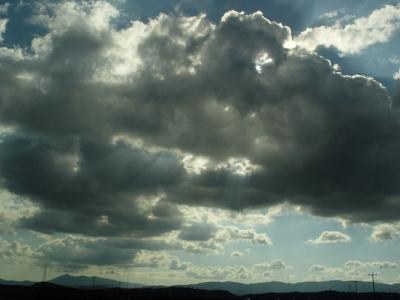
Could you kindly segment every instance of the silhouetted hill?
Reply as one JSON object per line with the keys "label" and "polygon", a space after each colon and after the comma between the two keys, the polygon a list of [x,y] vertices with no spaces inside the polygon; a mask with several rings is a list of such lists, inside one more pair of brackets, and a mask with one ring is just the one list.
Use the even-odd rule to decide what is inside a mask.
{"label": "silhouetted hill", "polygon": [[[292,293],[296,292],[309,293],[316,293],[326,291],[347,292],[355,290],[353,281],[337,281],[312,282],[289,283],[279,282],[267,282],[247,284],[235,282],[207,282],[189,285],[181,285],[175,287],[202,289],[200,290],[216,291],[214,290],[226,291],[240,296],[253,294],[276,293]],[[138,288],[147,287],[142,284],[123,282],[119,282],[108,278],[94,277],[85,276],[74,276],[66,274],[55,278],[48,282],[66,287],[81,288],[92,288],[99,289],[120,287],[125,289],[130,288]],[[388,284],[376,283],[376,288],[377,292],[392,293],[400,293],[400,284]],[[358,284],[358,293],[365,293],[371,292],[372,286],[370,282],[360,282]],[[0,280],[0,284],[9,285],[31,285],[35,283],[28,281],[12,281]],[[165,289],[168,287],[158,286],[150,286],[151,289]]]}
{"label": "silhouetted hill", "polygon": [[315,293],[268,293],[256,295],[242,296],[237,296],[225,291],[209,291],[190,288],[182,288],[174,287],[157,289],[153,288],[125,289],[116,288],[110,289],[80,289],[57,286],[55,289],[53,284],[44,283],[40,283],[33,286],[20,286],[0,285],[0,300],[24,300],[28,299],[49,300],[124,300],[132,299],[149,300],[188,300],[241,300],[245,299],[258,300],[336,300],[399,300],[399,294],[381,293],[377,293],[376,297],[371,293],[365,293],[361,294],[338,292],[331,291]]}
{"label": "silhouetted hill", "polygon": [[[352,281],[335,281],[311,282],[292,283],[276,282],[270,282],[246,284],[235,282],[207,282],[196,284],[188,285],[185,287],[190,287],[208,290],[225,290],[237,295],[272,293],[289,293],[296,292],[311,293],[327,291],[347,292],[351,291],[355,291],[354,282]],[[400,293],[400,284],[392,284],[394,285],[386,284],[376,283],[376,289],[378,292],[393,293]],[[371,292],[372,286],[370,282],[363,282],[359,281],[357,285],[358,291],[362,293]]]}
{"label": "silhouetted hill", "polygon": [[15,285],[30,286],[34,284],[36,282],[30,281],[20,281],[10,280],[6,280],[0,279],[0,285]]}
{"label": "silhouetted hill", "polygon": [[32,287],[38,288],[55,289],[61,289],[65,288],[64,286],[48,282],[38,282],[33,284]]}
{"label": "silhouetted hill", "polygon": [[49,282],[56,284],[62,285],[68,287],[93,287],[93,283],[96,288],[110,288],[114,287],[129,288],[134,288],[145,287],[145,285],[136,283],[126,282],[122,282],[106,278],[99,277],[79,276],[74,276],[67,274],[65,274],[50,280]]}
{"label": "silhouetted hill", "polygon": [[384,300],[399,300],[399,295],[395,293],[376,293],[376,296],[372,293],[363,293],[359,294],[346,292],[326,291],[325,292],[311,293],[269,293],[257,295],[242,296],[240,299],[263,300],[320,300]]}
{"label": "silhouetted hill", "polygon": [[225,291],[210,291],[187,288],[168,288],[156,289],[152,288],[126,289],[115,288],[111,289],[79,289],[63,287],[55,288],[51,288],[47,285],[21,286],[6,286],[0,285],[0,300],[24,300],[28,299],[53,300],[116,300],[125,299],[168,300],[188,300],[239,300],[240,298]]}

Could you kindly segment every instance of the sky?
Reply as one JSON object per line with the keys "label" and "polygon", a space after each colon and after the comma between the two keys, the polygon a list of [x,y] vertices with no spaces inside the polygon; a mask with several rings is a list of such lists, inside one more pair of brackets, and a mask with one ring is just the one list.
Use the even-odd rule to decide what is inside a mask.
{"label": "sky", "polygon": [[315,280],[369,280],[368,273],[377,272],[379,282],[400,283],[400,91],[400,5],[399,1],[291,0],[205,0],[13,1],[0,1],[0,278],[40,281],[45,267],[49,278],[64,274],[99,276],[147,284],[182,284],[209,281],[261,282],[266,281],[297,282]]}

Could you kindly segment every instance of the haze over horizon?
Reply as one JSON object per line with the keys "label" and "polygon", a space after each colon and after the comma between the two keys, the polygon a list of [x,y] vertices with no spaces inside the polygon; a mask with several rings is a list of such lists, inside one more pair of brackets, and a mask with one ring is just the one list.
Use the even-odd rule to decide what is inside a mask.
{"label": "haze over horizon", "polygon": [[0,279],[40,281],[45,267],[50,278],[66,273],[103,277],[146,284],[185,284],[208,281],[264,282],[269,281],[296,282],[330,280],[370,280],[368,273],[378,272],[378,282],[399,283],[400,208],[400,2],[383,0],[350,1],[340,0],[253,0],[197,0],[0,1]]}

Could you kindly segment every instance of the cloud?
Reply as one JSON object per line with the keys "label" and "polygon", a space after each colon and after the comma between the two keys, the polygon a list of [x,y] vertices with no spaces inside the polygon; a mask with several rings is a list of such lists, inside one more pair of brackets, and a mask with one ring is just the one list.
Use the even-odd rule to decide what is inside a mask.
{"label": "cloud", "polygon": [[[286,203],[303,207],[315,215],[340,218],[355,222],[393,221],[399,219],[398,208],[400,165],[397,158],[400,148],[398,115],[385,88],[372,78],[342,75],[324,58],[300,48],[288,49],[284,46],[291,40],[290,28],[267,19],[259,12],[248,14],[229,11],[215,25],[204,15],[189,17],[161,15],[146,22],[135,21],[119,28],[114,22],[120,12],[108,3],[98,1],[84,4],[64,2],[50,6],[51,14],[42,13],[39,17],[47,32],[35,37],[29,50],[0,48],[0,122],[10,130],[1,132],[0,153],[0,175],[2,188],[31,202],[39,210],[19,221],[20,226],[45,233],[72,233],[95,237],[143,238],[164,236],[175,232],[183,238],[181,246],[192,252],[208,249],[221,250],[221,242],[242,239],[258,244],[272,244],[268,235],[251,229],[219,228],[215,234],[210,228],[199,228],[185,221],[179,206],[227,209],[237,211],[273,207]],[[191,157],[202,167],[188,168],[186,157]]]}
{"label": "cloud", "polygon": [[374,267],[378,267],[380,269],[394,269],[399,267],[399,265],[397,263],[385,261],[386,262],[375,262],[371,264]]}
{"label": "cloud", "polygon": [[221,227],[219,231],[217,232],[215,237],[216,241],[225,242],[236,240],[247,240],[253,243],[253,244],[257,244],[272,245],[272,241],[269,236],[265,233],[257,233],[254,228],[248,229],[240,229],[234,226],[227,226],[225,227]]}
{"label": "cloud", "polygon": [[313,275],[306,277],[306,280],[311,281],[334,280],[334,279],[341,280],[345,278],[349,280],[353,280],[356,278],[360,280],[367,278],[364,273],[364,277],[360,277],[360,274],[357,273],[357,276],[355,276],[354,270],[346,270],[342,267],[337,267],[321,264],[315,264],[308,267],[308,271]]}
{"label": "cloud", "polygon": [[178,205],[179,210],[184,214],[187,219],[193,222],[204,222],[204,220],[220,224],[240,225],[249,226],[253,226],[256,224],[263,225],[267,225],[275,221],[276,218],[282,215],[284,209],[291,209],[290,207],[283,205],[272,206],[265,210],[256,209],[252,210],[235,211],[217,208],[207,207],[200,207],[184,205]]}
{"label": "cloud", "polygon": [[389,224],[384,223],[374,226],[374,227],[370,237],[372,240],[376,242],[381,241],[390,241],[400,237],[400,225],[399,223]]}
{"label": "cloud", "polygon": [[395,65],[400,64],[400,56],[394,55],[392,56],[388,59],[390,63],[395,64]]}
{"label": "cloud", "polygon": [[190,241],[206,241],[210,239],[215,236],[217,230],[217,226],[215,224],[207,223],[195,223],[197,224],[192,224],[187,227],[182,229],[178,236],[180,239]]}
{"label": "cloud", "polygon": [[169,268],[174,269],[172,268],[177,267],[181,266],[181,264],[178,259],[165,252],[158,252],[140,251],[133,261],[133,265],[136,267],[145,268]]}
{"label": "cloud", "polygon": [[337,231],[323,231],[318,238],[317,238],[313,240],[308,240],[308,243],[313,244],[329,244],[345,242],[349,242],[351,241],[351,237],[341,232]]}
{"label": "cloud", "polygon": [[346,261],[344,265],[347,268],[358,268],[363,266],[364,264],[363,262],[356,260],[348,260],[350,261]]}
{"label": "cloud", "polygon": [[279,258],[278,260],[274,260],[270,262],[260,263],[253,265],[253,267],[255,270],[264,271],[273,271],[287,269],[289,268],[287,264],[281,260]]}
{"label": "cloud", "polygon": [[9,3],[3,3],[5,4],[0,4],[0,14],[7,14],[9,9],[10,5]]}
{"label": "cloud", "polygon": [[[180,163],[167,153],[154,155],[123,143],[119,143],[112,145],[104,145],[96,143],[87,143],[80,145],[80,157],[77,161],[73,154],[61,153],[51,145],[22,138],[3,139],[1,146],[0,163],[2,167],[1,174],[7,178],[5,184],[13,193],[28,195],[45,207],[35,215],[22,221],[23,226],[46,232],[51,231],[83,233],[94,235],[109,235],[144,232],[148,235],[157,234],[180,227],[179,211],[172,204],[164,203],[160,200],[151,205],[151,201],[138,199],[133,203],[130,198],[137,194],[141,195],[144,199],[153,198],[157,195],[157,185],[172,183],[180,176]],[[30,174],[25,168],[36,174]],[[15,147],[20,151],[14,151]]]}
{"label": "cloud", "polygon": [[274,275],[273,272],[290,268],[281,260],[276,260],[274,261],[256,264],[250,267],[233,265],[231,266],[217,266],[205,267],[191,266],[186,273],[186,276],[200,280],[236,280],[245,281],[257,279],[259,280],[263,280],[263,277],[269,277]]}
{"label": "cloud", "polygon": [[28,200],[17,196],[13,194],[3,190],[0,193],[1,202],[0,200],[0,215],[1,225],[9,225],[14,226],[22,219],[27,217],[32,216],[38,211],[38,207]]}
{"label": "cloud", "polygon": [[8,19],[0,19],[0,42],[4,41],[3,40],[3,34],[4,34],[6,30],[6,26],[8,22]]}
{"label": "cloud", "polygon": [[59,271],[66,272],[64,271],[76,272],[87,268],[91,265],[98,266],[113,266],[122,268],[131,266],[136,255],[137,251],[130,249],[119,248],[111,247],[100,238],[91,238],[68,235],[61,238],[54,238],[43,244],[37,249],[35,257],[41,265],[45,265]]}
{"label": "cloud", "polygon": [[317,265],[313,265],[309,267],[309,271],[312,272],[321,272],[326,270],[327,268],[327,266],[323,265],[315,264]]}
{"label": "cloud", "polygon": [[31,259],[34,257],[34,253],[31,247],[22,241],[16,239],[11,241],[2,238],[0,241],[0,260],[1,262],[13,265],[24,264],[29,264]]}
{"label": "cloud", "polygon": [[233,257],[240,257],[244,255],[245,254],[239,251],[233,251],[230,256]]}
{"label": "cloud", "polygon": [[376,270],[377,269],[394,269],[399,267],[398,263],[387,261],[381,261],[363,262],[356,260],[349,260],[351,261],[347,261],[344,263],[344,267],[347,268],[360,269],[358,268],[370,269],[372,268]]}
{"label": "cloud", "polygon": [[170,264],[169,267],[171,270],[183,271],[187,270],[188,266],[188,264],[186,263],[182,263],[178,260],[180,259],[173,259]]}
{"label": "cloud", "polygon": [[312,28],[308,28],[295,38],[298,45],[309,50],[315,50],[320,44],[329,47],[334,46],[339,50],[342,55],[350,55],[358,53],[368,47],[377,43],[383,43],[388,41],[400,28],[400,5],[386,5],[381,8],[375,10],[368,16],[355,19],[352,23],[344,24],[338,20],[333,26],[323,26]]}
{"label": "cloud", "polygon": [[260,245],[271,246],[272,242],[269,236],[265,233],[257,233],[254,228],[248,229],[239,228],[231,225],[229,226],[218,225],[213,223],[201,222],[192,223],[190,217],[186,216],[184,217],[187,222],[179,232],[175,234],[171,234],[167,244],[170,249],[181,250],[196,254],[222,254],[226,244],[238,241],[246,241],[251,243],[254,245]]}
{"label": "cloud", "polygon": [[224,280],[231,277],[235,276],[237,273],[236,268],[232,267],[222,267],[224,268],[218,267],[197,267],[199,268],[194,268],[186,272],[186,276],[190,278],[192,278],[200,280],[206,280],[204,279],[213,280]]}
{"label": "cloud", "polygon": [[339,11],[335,10],[331,11],[330,11],[323,14],[320,18],[335,18],[339,15]]}
{"label": "cloud", "polygon": [[368,280],[368,273],[373,271],[375,272],[380,271],[384,277],[384,272],[389,270],[398,268],[399,266],[397,263],[389,261],[375,261],[365,262],[358,260],[350,260],[345,262],[342,266],[338,266],[338,267],[320,264],[315,264],[310,266],[308,270],[314,274],[318,274],[314,279],[322,280],[327,279],[332,280],[334,277],[341,281],[344,278],[348,280],[353,280],[355,279],[364,281]]}
{"label": "cloud", "polygon": [[164,250],[184,250],[178,246],[161,239],[138,239],[116,238],[95,238],[72,235],[66,235],[60,238],[48,237],[46,241],[40,245],[35,250],[35,254],[30,256],[33,262],[39,265],[46,265],[54,270],[61,271],[77,272],[93,266],[100,268],[106,268],[110,267],[119,270],[125,270],[133,268],[160,268],[181,271],[187,270],[188,264],[180,262],[179,258],[173,256]]}
{"label": "cloud", "polygon": [[398,70],[395,74],[394,72],[393,78],[396,80],[400,80],[400,68],[399,71]]}

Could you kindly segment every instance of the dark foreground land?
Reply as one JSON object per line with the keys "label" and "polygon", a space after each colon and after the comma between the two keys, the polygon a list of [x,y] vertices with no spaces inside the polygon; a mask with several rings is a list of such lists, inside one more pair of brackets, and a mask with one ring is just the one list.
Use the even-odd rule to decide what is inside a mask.
{"label": "dark foreground land", "polygon": [[371,292],[362,294],[335,292],[330,291],[317,293],[270,293],[257,295],[237,296],[225,291],[211,291],[189,288],[179,288],[175,287],[167,288],[149,288],[127,289],[111,288],[105,289],[81,289],[71,288],[50,284],[39,284],[31,286],[22,286],[0,285],[0,300],[45,300],[49,299],[56,300],[123,300],[134,299],[153,300],[161,300],[165,299],[172,300],[195,300],[199,299],[218,300],[235,300],[244,299],[259,300],[263,299],[268,300],[312,300],[321,299],[332,300],[336,299],[347,300],[370,300],[391,300],[400,299],[400,294],[390,293],[378,293],[374,296]]}

